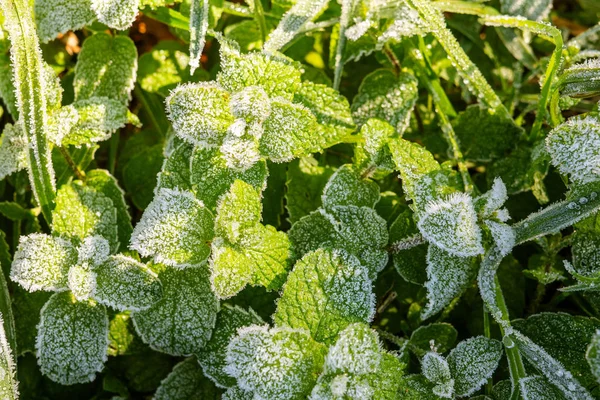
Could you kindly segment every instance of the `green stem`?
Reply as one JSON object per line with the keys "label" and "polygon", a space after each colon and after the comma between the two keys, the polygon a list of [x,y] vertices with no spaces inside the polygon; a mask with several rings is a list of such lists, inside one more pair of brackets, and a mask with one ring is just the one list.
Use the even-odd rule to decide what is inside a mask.
{"label": "green stem", "polygon": [[63,147],[60,147],[59,149],[63,157],[66,161],[69,166],[74,173],[77,178],[83,182],[85,181],[85,172],[81,171],[77,165],[73,160],[67,149]]}
{"label": "green stem", "polygon": [[[489,313],[486,308],[485,303],[483,306],[483,316],[484,332],[484,336],[487,338],[491,338],[491,328],[490,317]],[[491,396],[493,387],[493,381],[491,377],[490,377],[487,382],[485,386],[485,394],[489,396]]]}
{"label": "green stem", "polygon": [[263,6],[262,4],[262,0],[254,0],[253,2],[254,8],[254,16],[257,23],[259,27],[261,34],[262,42],[265,44],[268,33],[266,23]]}
{"label": "green stem", "polygon": [[119,130],[111,136],[109,144],[110,145],[109,152],[108,165],[108,169],[111,175],[114,175],[116,164],[117,154],[119,145],[120,137]]}
{"label": "green stem", "polygon": [[333,86],[334,90],[339,90],[344,65],[343,56],[346,43],[346,30],[349,24],[353,9],[355,8],[357,1],[355,0],[349,0],[347,1],[342,1],[342,9],[340,18],[338,38],[336,46],[334,75]]}

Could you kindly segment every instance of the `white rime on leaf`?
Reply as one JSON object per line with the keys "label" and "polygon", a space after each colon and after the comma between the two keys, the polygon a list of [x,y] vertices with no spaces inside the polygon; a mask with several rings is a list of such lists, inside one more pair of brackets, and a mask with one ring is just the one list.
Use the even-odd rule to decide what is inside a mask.
{"label": "white rime on leaf", "polygon": [[215,83],[206,82],[182,85],[173,90],[165,102],[168,116],[173,125],[173,129],[178,136],[190,143],[204,147],[214,147],[220,145],[230,125],[234,122],[234,118],[229,111],[229,93]]}
{"label": "white rime on leaf", "polygon": [[475,210],[485,218],[491,217],[495,211],[499,210],[508,198],[506,187],[501,178],[497,177],[494,180],[492,187],[489,191],[478,197],[474,201]]}
{"label": "white rime on leaf", "polygon": [[14,357],[7,339],[4,327],[5,326],[3,317],[0,313],[0,398],[3,400],[17,400],[19,397],[19,384],[16,379],[16,365]]}
{"label": "white rime on leaf", "polygon": [[276,328],[270,329],[266,326],[252,326],[239,329],[237,336],[232,339],[228,347],[226,360],[227,364],[225,371],[237,380],[239,387],[245,390],[254,392],[255,399],[283,400],[305,398],[311,390],[322,367],[326,350],[325,346],[313,341],[307,331],[285,328]]}
{"label": "white rime on leaf", "polygon": [[249,229],[260,223],[262,211],[261,194],[250,185],[240,180],[236,180],[231,186],[228,192],[222,197],[217,209],[217,215],[215,219],[215,234],[226,239],[233,244],[238,244]]}
{"label": "white rime on leaf", "polygon": [[271,103],[267,94],[263,88],[259,86],[248,86],[239,92],[232,94],[229,105],[230,104],[231,113],[237,118],[242,118],[248,122],[257,122],[262,123],[271,114]]}
{"label": "white rime on leaf", "polygon": [[353,323],[340,332],[334,345],[330,347],[327,355],[325,359],[325,373],[337,373],[366,374],[375,373],[379,369],[382,357],[382,352],[377,333],[364,324],[360,323]]}
{"label": "white rime on leaf", "polygon": [[489,228],[492,235],[494,241],[499,251],[500,255],[504,257],[510,253],[515,244],[516,238],[515,233],[511,226],[504,223],[501,223],[490,220],[485,220],[485,225]]}
{"label": "white rime on leaf", "polygon": [[502,343],[498,341],[481,336],[462,341],[453,349],[447,357],[448,364],[454,381],[455,392],[457,396],[462,397],[471,395],[484,385],[497,368],[503,353]]}
{"label": "white rime on leaf", "polygon": [[405,4],[401,4],[396,10],[393,21],[385,31],[378,37],[378,47],[383,47],[384,44],[390,41],[394,41],[398,42],[407,37],[426,34],[429,30],[426,23],[422,20],[417,11],[409,7]]}
{"label": "white rime on leaf", "polygon": [[304,329],[310,332],[312,338],[317,341],[329,344],[334,342],[339,332],[352,323],[359,322],[369,323],[375,314],[375,299],[372,289],[372,284],[368,276],[368,272],[355,257],[343,251],[335,251],[320,249],[306,255],[298,261],[289,276],[277,305],[277,310],[273,318],[276,326],[286,326],[297,329]]}
{"label": "white rime on leaf", "polygon": [[56,38],[59,34],[63,34],[70,30],[78,30],[91,23],[96,19],[96,15],[91,7],[92,0],[35,0],[34,5],[34,11],[40,40],[45,43]]}
{"label": "white rime on leaf", "polygon": [[209,19],[209,0],[191,0],[190,19],[190,60],[189,62],[191,75],[200,65],[200,59],[205,43],[205,37],[208,29]]}
{"label": "white rime on leaf", "polygon": [[92,266],[96,266],[104,262],[109,256],[111,251],[109,242],[101,236],[96,235],[85,238],[78,248],[78,256],[77,263],[81,264],[89,262]]}
{"label": "white rime on leaf", "polygon": [[147,208],[132,234],[130,247],[145,257],[152,256],[157,262],[172,266],[183,267],[194,264],[200,264],[208,258],[210,251],[208,243],[213,237],[213,218],[210,212],[204,207],[203,203],[197,200],[191,192],[168,189],[161,189]]}
{"label": "white rime on leaf", "polygon": [[204,375],[201,368],[194,357],[190,357],[176,365],[168,376],[162,380],[160,385],[156,391],[153,400],[195,400],[218,399],[218,392],[213,383],[208,380]]}
{"label": "white rime on leaf", "polygon": [[335,206],[343,206],[352,205],[360,207],[364,206],[373,208],[379,200],[380,195],[378,185],[372,181],[365,179],[361,179],[360,175],[353,169],[352,165],[346,164],[339,168],[330,178],[323,190],[322,198],[322,204],[325,209]]}
{"label": "white rime on leaf", "polygon": [[67,289],[67,284],[69,268],[77,262],[77,254],[75,249],[69,241],[44,234],[32,234],[28,236],[20,236],[19,244],[13,260],[10,276],[11,280],[18,283],[28,291],[44,290],[49,291],[61,291]]}
{"label": "white rime on leaf", "polygon": [[96,275],[92,270],[88,263],[81,265],[75,265],[70,268],[68,274],[68,286],[77,301],[86,301],[94,297],[96,286]]}
{"label": "white rime on leaf", "polygon": [[521,378],[519,381],[520,390],[524,400],[545,400],[549,399],[558,400],[565,400],[566,398],[560,391],[551,384],[544,377],[536,375]]}
{"label": "white rime on leaf", "polygon": [[254,400],[254,395],[253,393],[240,388],[239,386],[233,386],[228,389],[223,393],[222,400]]}
{"label": "white rime on leaf", "polygon": [[69,385],[91,382],[95,377],[96,373],[101,371],[107,355],[109,341],[108,336],[108,317],[104,306],[94,304],[90,302],[76,302],[70,292],[61,292],[53,295],[42,308],[36,343],[38,362],[42,373],[54,381],[64,385]]}
{"label": "white rime on leaf", "polygon": [[545,19],[547,19],[552,8],[553,4],[552,0],[500,0],[501,8],[502,13],[521,16],[531,20],[535,20],[539,21]]}
{"label": "white rime on leaf", "polygon": [[263,47],[265,52],[270,53],[280,50],[285,45],[291,41],[307,23],[314,19],[327,4],[330,0],[298,0],[285,14],[277,27],[269,36]]}
{"label": "white rime on leaf", "polygon": [[427,257],[427,281],[425,285],[428,301],[422,312],[422,319],[426,319],[440,311],[450,303],[453,299],[461,294],[467,287],[471,280],[475,277],[476,271],[472,257],[462,257],[450,254],[434,245],[430,244],[428,248]]}
{"label": "white rime on leaf", "polygon": [[161,299],[162,295],[162,287],[157,275],[144,264],[124,255],[119,254],[111,256],[103,263],[95,267],[94,271],[96,276],[96,286],[93,298],[100,303],[120,311],[127,310],[139,311],[148,308]]}
{"label": "white rime on leaf", "polygon": [[79,120],[79,114],[73,105],[67,105],[51,112],[48,116],[47,139],[58,146],[62,144],[64,138],[69,135],[72,129]]}
{"label": "white rime on leaf", "polygon": [[445,398],[453,398],[454,392],[454,384],[448,363],[444,357],[433,352],[426,353],[421,362],[421,367],[423,375],[432,383],[435,384],[433,391],[436,395]]}
{"label": "white rime on leaf", "polygon": [[521,354],[542,374],[554,385],[560,390],[567,399],[574,400],[592,400],[593,398],[589,393],[573,376],[562,364],[551,356],[541,347],[536,344],[530,339],[514,329],[511,337],[517,345]]}
{"label": "white rime on leaf", "polygon": [[8,124],[4,128],[2,135],[0,138],[0,180],[10,175],[27,167],[27,138],[19,124],[14,125]]}
{"label": "white rime on leaf", "polygon": [[133,23],[137,15],[140,2],[140,0],[91,0],[91,6],[99,21],[107,25],[111,28],[119,30],[124,30],[130,27]]}
{"label": "white rime on leaf", "polygon": [[586,359],[589,365],[592,372],[598,381],[600,382],[600,332],[598,329],[592,338],[592,339],[590,344],[587,349],[586,354]]}
{"label": "white rime on leaf", "polygon": [[215,325],[219,304],[218,300],[210,289],[209,273],[206,265],[194,266],[181,270],[157,265],[161,270],[158,274],[158,278],[162,284],[163,294],[161,299],[145,310],[133,312],[132,317],[136,329],[142,340],[155,350],[176,356],[195,354],[202,350],[210,338]]}
{"label": "white rime on leaf", "polygon": [[420,217],[417,225],[422,235],[431,243],[453,255],[463,257],[479,255],[484,252],[480,228],[477,224],[477,218],[471,197],[463,193],[454,193],[446,198],[433,201],[427,204],[424,212]]}
{"label": "white rime on leaf", "polygon": [[563,174],[569,174],[574,181],[580,183],[586,183],[600,180],[600,120],[592,116],[582,118],[572,118],[552,130],[546,139],[546,146],[555,167]]}
{"label": "white rime on leaf", "polygon": [[218,387],[231,387],[235,385],[236,381],[232,377],[227,375],[223,370],[226,364],[226,358],[227,346],[232,338],[236,335],[238,329],[247,326],[264,323],[260,317],[251,309],[247,311],[239,307],[224,304],[217,317],[217,321],[210,340],[202,350],[196,354],[200,365],[201,365],[205,375],[213,381]]}
{"label": "white rime on leaf", "polygon": [[246,171],[260,161],[261,157],[259,149],[259,145],[256,138],[242,139],[228,135],[223,142],[220,148],[228,168],[241,173]]}

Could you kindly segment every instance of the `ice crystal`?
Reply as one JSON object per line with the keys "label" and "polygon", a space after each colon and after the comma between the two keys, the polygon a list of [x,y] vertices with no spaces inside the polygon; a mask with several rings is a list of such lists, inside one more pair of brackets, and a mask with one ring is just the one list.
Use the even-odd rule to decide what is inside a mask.
{"label": "ice crystal", "polygon": [[600,147],[600,121],[591,115],[585,118],[571,118],[551,131],[546,140],[547,149],[552,159],[552,162],[561,173],[570,175],[573,181],[580,183],[587,183],[599,180],[600,172],[600,153],[598,150]]}
{"label": "ice crystal", "polygon": [[44,234],[32,234],[28,236],[20,236],[19,244],[13,260],[10,276],[11,280],[18,283],[28,291],[44,290],[49,291],[61,291],[67,289],[67,284],[69,268],[77,262],[77,254],[75,249],[69,241]]}
{"label": "ice crystal", "polygon": [[39,36],[41,41],[45,43],[56,38],[59,34],[63,34],[70,30],[78,30],[91,23],[96,19],[96,15],[91,7],[92,0],[35,0],[34,9]]}
{"label": "ice crystal", "polygon": [[55,293],[42,308],[36,345],[38,361],[42,373],[54,381],[66,385],[90,382],[101,369],[107,358],[108,343],[108,320],[106,309],[101,305],[95,305],[91,302],[76,302],[70,292]]}
{"label": "ice crystal", "polygon": [[96,14],[99,21],[107,25],[111,28],[119,30],[124,30],[130,27],[133,23],[137,15],[140,2],[140,0],[91,0],[91,7]]}
{"label": "ice crystal", "polygon": [[373,317],[375,310],[375,299],[367,270],[359,262],[356,258],[342,251],[333,251],[321,249],[306,255],[298,261],[283,288],[282,295],[278,302],[277,310],[274,316],[275,325],[308,330],[315,340],[329,344],[334,341],[338,333],[354,322],[369,322]]}
{"label": "ice crystal", "polygon": [[28,164],[27,161],[27,137],[19,124],[14,125],[10,124],[6,124],[0,138],[0,179],[3,179],[7,176],[26,168]]}
{"label": "ice crystal", "polygon": [[110,245],[107,240],[100,236],[92,236],[84,239],[80,246],[77,248],[78,256],[77,263],[80,264],[90,262],[92,266],[96,266],[102,263],[107,259],[111,252]]}
{"label": "ice crystal", "polygon": [[238,330],[237,336],[232,339],[228,347],[226,360],[227,364],[225,371],[236,379],[240,388],[254,393],[256,399],[285,400],[293,398],[301,398],[310,392],[322,367],[326,350],[324,346],[312,340],[306,331],[283,328],[276,328],[270,329],[266,326],[258,326],[254,325]]}
{"label": "ice crystal", "polygon": [[241,172],[245,172],[258,162],[261,158],[258,141],[254,138],[244,139],[240,139],[235,137],[227,136],[223,142],[220,148],[222,154],[228,168]]}
{"label": "ice crystal", "polygon": [[162,299],[145,310],[132,313],[133,322],[142,340],[155,350],[177,356],[194,354],[200,352],[209,340],[216,321],[219,303],[210,288],[209,273],[205,265],[191,267],[181,270],[165,267],[158,273],[158,278],[162,284],[163,290]]}
{"label": "ice crystal", "polygon": [[480,228],[477,224],[477,218],[471,197],[462,193],[454,193],[446,198],[433,201],[427,204],[417,224],[420,232],[426,239],[440,248],[456,256],[465,257],[478,255],[484,252]]}
{"label": "ice crystal", "polygon": [[131,248],[138,251],[142,256],[152,256],[158,262],[173,266],[178,266],[182,267],[193,264],[199,264],[208,258],[210,251],[208,243],[213,237],[213,219],[212,215],[201,202],[197,200],[191,192],[168,189],[161,189],[146,209],[140,221],[134,229],[131,240]]}

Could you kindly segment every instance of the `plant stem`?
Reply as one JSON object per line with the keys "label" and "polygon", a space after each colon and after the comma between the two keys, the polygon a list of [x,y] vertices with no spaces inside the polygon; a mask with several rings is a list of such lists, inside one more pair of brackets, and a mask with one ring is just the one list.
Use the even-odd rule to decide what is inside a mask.
{"label": "plant stem", "polygon": [[355,6],[357,0],[349,0],[347,1],[342,1],[342,8],[339,26],[338,37],[336,46],[334,75],[333,86],[334,90],[339,90],[344,64],[343,57],[346,41],[346,37],[345,33],[350,21],[350,17]]}
{"label": "plant stem", "polygon": [[259,27],[261,33],[261,37],[263,44],[266,42],[268,32],[267,29],[266,23],[263,6],[261,0],[253,0],[254,10],[254,16],[257,23]]}
{"label": "plant stem", "polygon": [[72,170],[78,179],[82,181],[85,181],[85,173],[79,169],[77,165],[73,160],[67,149],[63,147],[59,147],[59,149],[64,158],[69,166]]}
{"label": "plant stem", "polygon": [[[491,326],[489,313],[484,303],[482,310],[483,312],[484,335],[487,338],[491,338]],[[493,385],[493,381],[491,377],[490,378],[489,377],[485,386],[485,394],[489,396],[492,394]]]}
{"label": "plant stem", "polygon": [[401,71],[401,65],[399,60],[389,45],[389,44],[386,43],[383,49],[384,53],[393,65],[396,75],[399,75]]}
{"label": "plant stem", "polygon": [[109,144],[110,145],[109,152],[108,165],[108,169],[111,175],[114,175],[115,168],[118,149],[119,145],[120,137],[119,130],[111,136]]}

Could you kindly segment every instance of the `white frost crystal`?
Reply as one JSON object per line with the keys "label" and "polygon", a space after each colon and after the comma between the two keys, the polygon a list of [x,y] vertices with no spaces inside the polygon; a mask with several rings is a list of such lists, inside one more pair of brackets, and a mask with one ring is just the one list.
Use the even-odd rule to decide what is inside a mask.
{"label": "white frost crystal", "polygon": [[11,174],[27,167],[27,137],[19,124],[13,125],[7,123],[0,139],[0,180]]}
{"label": "white frost crystal", "polygon": [[140,2],[140,0],[91,0],[91,7],[97,15],[99,21],[107,25],[112,28],[119,30],[124,30],[130,27],[133,23],[137,15]]}
{"label": "white frost crystal", "polygon": [[417,225],[422,235],[430,242],[453,255],[465,257],[478,255],[484,252],[482,241],[481,231],[477,223],[477,218],[471,197],[463,193],[455,193],[444,199],[432,201],[426,205],[424,213],[420,218]]}
{"label": "white frost crystal", "polygon": [[110,245],[108,241],[102,237],[97,235],[85,238],[78,248],[78,264],[89,262],[94,266],[101,264],[107,259],[110,254]]}

